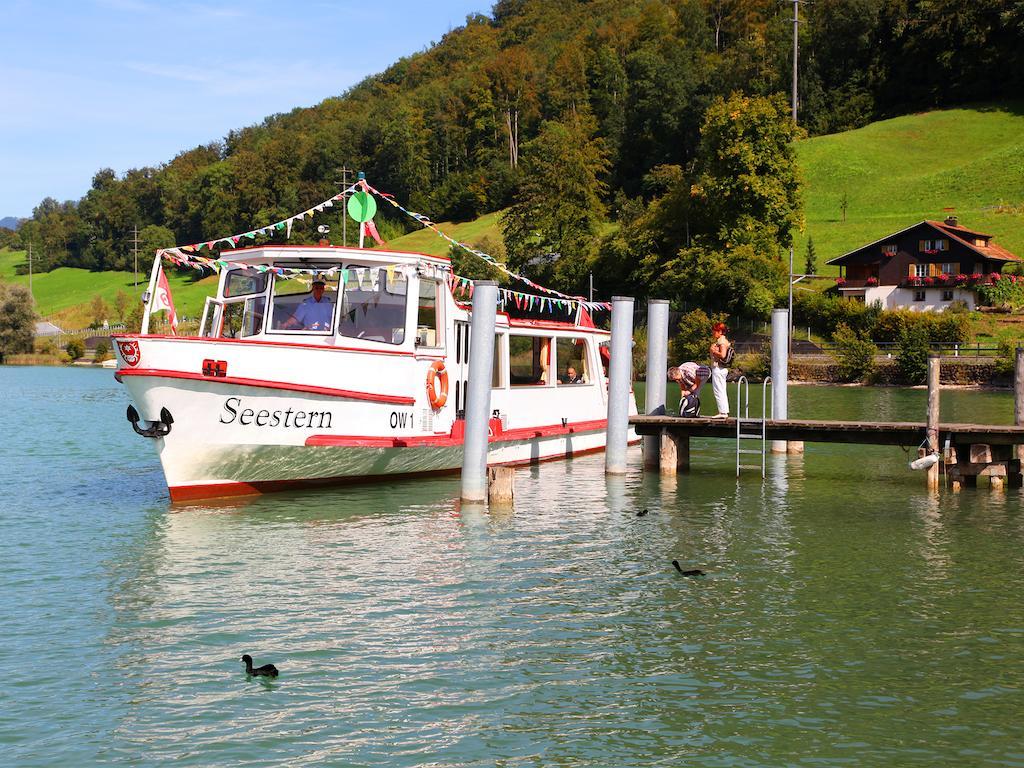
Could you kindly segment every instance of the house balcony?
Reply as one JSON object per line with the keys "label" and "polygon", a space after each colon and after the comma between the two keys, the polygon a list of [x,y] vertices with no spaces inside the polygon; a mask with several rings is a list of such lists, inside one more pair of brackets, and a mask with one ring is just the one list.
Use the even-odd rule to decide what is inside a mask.
{"label": "house balcony", "polygon": [[837,286],[840,291],[849,290],[862,290],[868,287],[875,287],[879,284],[877,278],[870,278],[866,279],[842,279],[842,281],[837,281]]}

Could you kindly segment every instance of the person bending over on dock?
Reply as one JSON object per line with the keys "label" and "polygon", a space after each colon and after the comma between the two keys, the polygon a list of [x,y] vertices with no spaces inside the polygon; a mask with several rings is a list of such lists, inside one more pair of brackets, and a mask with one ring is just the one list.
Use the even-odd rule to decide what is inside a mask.
{"label": "person bending over on dock", "polygon": [[299,304],[294,314],[286,322],[283,327],[287,329],[317,330],[330,331],[332,325],[334,310],[333,302],[325,295],[325,279],[320,275],[316,275],[312,281],[311,294]]}
{"label": "person bending over on dock", "polygon": [[679,412],[682,417],[695,417],[699,415],[700,404],[699,391],[712,374],[711,368],[692,362],[686,362],[677,367],[673,367],[668,370],[668,378],[680,385],[680,399]]}
{"label": "person bending over on dock", "polygon": [[711,376],[712,388],[717,407],[717,413],[713,418],[721,419],[729,417],[729,406],[726,385],[729,365],[733,357],[733,348],[726,336],[727,329],[725,323],[719,322],[713,325],[713,340],[709,348],[712,364]]}

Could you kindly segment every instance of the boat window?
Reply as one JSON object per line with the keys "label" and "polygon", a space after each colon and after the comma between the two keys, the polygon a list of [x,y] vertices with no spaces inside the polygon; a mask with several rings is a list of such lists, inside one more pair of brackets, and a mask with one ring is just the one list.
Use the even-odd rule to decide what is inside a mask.
{"label": "boat window", "polygon": [[344,336],[392,344],[402,344],[405,339],[406,310],[408,279],[402,272],[393,268],[363,267],[349,264],[343,272],[346,276],[339,325],[339,333]]}
{"label": "boat window", "polygon": [[570,386],[590,383],[591,379],[588,365],[587,342],[586,338],[558,338],[556,352],[559,386]]}
{"label": "boat window", "polygon": [[[337,301],[339,280],[337,272],[332,273],[305,273],[293,276],[276,275],[274,281],[274,292],[271,325],[271,330],[280,331],[313,332],[320,334],[329,333],[334,325],[334,311]],[[324,286],[322,293],[318,289],[318,282],[323,282]]]}
{"label": "boat window", "polygon": [[418,346],[433,347],[443,346],[442,304],[439,298],[439,282],[422,277],[419,281],[419,295],[416,338]]}
{"label": "boat window", "polygon": [[266,302],[266,296],[256,296],[242,301],[225,302],[222,309],[221,317],[220,338],[243,338],[262,333]]}
{"label": "boat window", "polygon": [[232,269],[225,279],[223,297],[229,298],[265,292],[268,281],[268,273],[247,269]]}
{"label": "boat window", "polygon": [[503,334],[496,333],[493,354],[492,379],[492,389],[499,389],[504,388],[505,382],[503,373],[504,367],[503,362],[506,357],[503,342]]}
{"label": "boat window", "polygon": [[550,382],[550,371],[552,340],[545,337],[523,336],[509,334],[509,364],[510,382],[513,387],[518,386],[544,385]]}

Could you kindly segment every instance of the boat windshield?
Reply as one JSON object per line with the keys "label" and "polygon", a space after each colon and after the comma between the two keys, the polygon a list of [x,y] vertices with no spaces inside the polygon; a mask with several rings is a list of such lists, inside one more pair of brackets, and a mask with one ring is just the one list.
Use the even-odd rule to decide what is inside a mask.
{"label": "boat windshield", "polygon": [[347,278],[343,289],[341,314],[337,331],[340,335],[391,344],[402,344],[405,339],[406,313],[408,278],[395,268],[371,267],[348,264],[344,273]]}
{"label": "boat windshield", "polygon": [[273,304],[270,329],[274,331],[288,331],[325,334],[333,330],[339,283],[337,272],[331,273],[299,274],[294,276],[284,275],[275,275]]}

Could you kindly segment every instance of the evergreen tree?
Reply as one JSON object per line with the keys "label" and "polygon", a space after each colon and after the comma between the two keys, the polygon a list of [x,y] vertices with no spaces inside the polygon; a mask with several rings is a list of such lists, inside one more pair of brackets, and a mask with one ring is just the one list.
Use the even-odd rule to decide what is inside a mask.
{"label": "evergreen tree", "polygon": [[805,269],[805,274],[810,275],[817,275],[817,257],[812,238],[808,237],[806,252]]}

